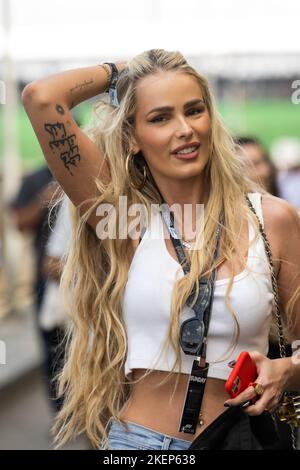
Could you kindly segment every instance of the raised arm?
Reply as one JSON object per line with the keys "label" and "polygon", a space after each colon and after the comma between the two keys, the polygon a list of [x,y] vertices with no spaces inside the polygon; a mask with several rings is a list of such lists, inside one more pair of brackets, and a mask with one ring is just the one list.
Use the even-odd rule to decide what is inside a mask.
{"label": "raised arm", "polygon": [[[29,83],[22,92],[22,101],[27,114],[30,120],[50,169],[61,186],[72,201],[76,206],[97,195],[94,180],[96,176],[105,183],[109,182],[110,178],[109,168],[97,146],[83,133],[76,123],[70,110],[78,104],[105,91],[108,83],[108,74],[102,66],[97,66],[74,69]],[[94,229],[96,225],[96,216],[92,215],[88,221]],[[119,72],[127,65],[122,63],[116,63]]]}

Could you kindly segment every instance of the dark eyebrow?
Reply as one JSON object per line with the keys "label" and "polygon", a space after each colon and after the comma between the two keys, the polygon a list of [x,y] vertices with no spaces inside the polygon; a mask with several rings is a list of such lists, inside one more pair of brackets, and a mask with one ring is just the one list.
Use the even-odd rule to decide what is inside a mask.
{"label": "dark eyebrow", "polygon": [[[160,107],[154,108],[146,114],[146,118],[150,113],[157,112],[169,112],[174,110],[174,108],[169,106],[163,106],[165,107]],[[204,103],[205,102],[201,99],[194,99],[184,104],[184,109],[185,109],[196,104],[202,103],[203,105]]]}

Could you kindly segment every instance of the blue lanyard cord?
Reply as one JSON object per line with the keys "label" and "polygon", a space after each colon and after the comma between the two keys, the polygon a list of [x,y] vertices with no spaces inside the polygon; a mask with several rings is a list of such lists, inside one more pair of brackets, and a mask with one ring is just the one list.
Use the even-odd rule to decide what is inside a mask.
{"label": "blue lanyard cord", "polygon": [[169,207],[165,202],[161,207],[161,213],[166,226],[170,234],[171,240],[176,252],[179,262],[181,265],[185,275],[190,271],[190,267],[187,261],[184,249],[175,227],[173,214],[170,212]]}
{"label": "blue lanyard cord", "polygon": [[[174,222],[174,216],[170,211],[168,205],[164,203],[161,207],[161,214],[168,230],[170,235],[171,240],[176,252],[179,261],[182,267],[185,274],[187,274],[190,270],[190,265],[187,261],[184,249],[181,241],[176,229]],[[221,231],[221,227],[224,223],[224,214],[222,209],[220,216],[219,223],[216,233],[216,246],[213,259],[214,263],[218,255],[219,250],[219,246]],[[214,282],[216,273],[214,268],[211,277]]]}

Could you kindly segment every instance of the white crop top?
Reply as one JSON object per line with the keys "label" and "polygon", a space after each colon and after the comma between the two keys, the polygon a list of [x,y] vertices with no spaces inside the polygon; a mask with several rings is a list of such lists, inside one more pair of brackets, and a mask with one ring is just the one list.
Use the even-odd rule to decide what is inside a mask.
{"label": "white crop top", "polygon": [[[170,319],[172,291],[175,281],[184,275],[182,268],[168,252],[163,235],[163,220],[158,212],[151,221],[134,255],[129,271],[123,299],[123,312],[128,338],[128,350],[125,366],[125,374],[129,375],[133,369],[153,369],[163,371],[171,371],[176,358],[172,345],[168,345],[162,355],[162,350],[169,326]],[[232,352],[236,331],[234,319],[225,304],[225,296],[228,279],[216,280],[207,347],[207,360],[210,365],[207,376],[227,380],[231,370],[228,366],[228,362],[237,358],[240,352],[257,350],[263,354],[268,353],[268,336],[270,327],[273,297],[271,279],[268,268],[268,261],[260,233],[249,249],[246,269],[234,277],[234,281],[230,295],[230,301],[240,327],[240,335],[238,343]],[[248,195],[262,223],[263,219],[260,193],[252,193]],[[194,357],[181,353],[182,365],[181,372],[189,375]],[[182,312],[182,321],[194,316],[194,312],[186,305]],[[254,239],[254,229],[249,220],[249,241]]]}

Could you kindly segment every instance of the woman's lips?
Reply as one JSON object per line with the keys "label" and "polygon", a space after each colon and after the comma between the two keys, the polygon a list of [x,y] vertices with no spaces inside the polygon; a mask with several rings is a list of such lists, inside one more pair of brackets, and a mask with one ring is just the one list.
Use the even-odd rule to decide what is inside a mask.
{"label": "woman's lips", "polygon": [[182,160],[187,160],[192,159],[197,157],[199,152],[200,147],[198,147],[194,152],[186,154],[175,154],[177,153],[171,154],[176,158]]}

